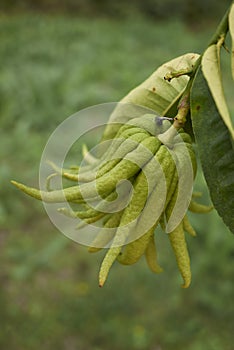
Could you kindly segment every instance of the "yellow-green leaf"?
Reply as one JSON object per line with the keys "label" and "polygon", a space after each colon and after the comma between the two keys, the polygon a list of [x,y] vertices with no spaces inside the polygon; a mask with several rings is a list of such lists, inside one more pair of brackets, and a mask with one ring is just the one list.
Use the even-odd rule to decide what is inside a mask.
{"label": "yellow-green leaf", "polygon": [[229,15],[229,29],[232,41],[232,53],[231,58],[232,72],[233,80],[234,78],[234,3],[231,7]]}
{"label": "yellow-green leaf", "polygon": [[208,47],[205,52],[202,58],[202,70],[216,105],[221,117],[222,117],[224,122],[228,128],[233,139],[234,137],[234,132],[229,112],[225,97],[224,92],[220,67],[220,46],[219,42],[218,44],[214,44]]}
{"label": "yellow-green leaf", "polygon": [[129,93],[121,102],[131,102],[135,104],[136,98],[140,98],[140,104],[146,107],[150,107],[148,104],[148,98],[146,97],[141,98],[142,91],[147,90],[150,94],[155,104],[151,107],[160,115],[165,114],[168,109],[170,105],[173,101],[177,99],[186,86],[189,79],[188,76],[184,75],[174,79],[169,82],[164,79],[165,76],[172,71],[191,70],[199,55],[191,53],[178,57],[166,63],[161,66],[147,79],[140,85]]}
{"label": "yellow-green leaf", "polygon": [[[159,115],[165,115],[169,116],[169,112],[174,105],[177,107],[177,103],[183,92],[189,80],[188,75],[183,75],[170,81],[167,81],[163,78],[169,73],[183,70],[187,71],[192,70],[194,64],[199,57],[199,55],[194,53],[189,53],[176,58],[162,65],[149,77],[141,84],[132,90],[122,99],[113,112],[110,118],[109,123],[104,131],[103,140],[113,138],[118,130],[119,126],[110,123],[126,123],[129,119],[141,116],[146,113],[146,108],[147,108]],[[142,109],[138,106],[144,107]]]}

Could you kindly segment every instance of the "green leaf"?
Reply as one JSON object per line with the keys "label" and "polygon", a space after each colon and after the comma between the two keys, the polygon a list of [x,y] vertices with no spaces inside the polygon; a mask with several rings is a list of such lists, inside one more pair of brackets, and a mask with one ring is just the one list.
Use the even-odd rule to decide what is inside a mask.
{"label": "green leaf", "polygon": [[234,159],[233,140],[226,125],[221,117],[211,93],[208,85],[200,68],[199,68],[196,74],[193,84],[191,94],[191,112],[193,128],[200,158],[206,181],[210,191],[211,198],[215,207],[225,223],[234,234]]}
{"label": "green leaf", "polygon": [[232,53],[231,58],[232,70],[232,75],[234,80],[234,3],[231,7],[229,14],[229,29],[232,41]]}
{"label": "green leaf", "polygon": [[220,64],[220,48],[222,45],[222,40],[220,45],[220,43],[209,46],[204,53],[201,64],[203,73],[215,102],[218,109],[220,115],[223,119],[231,134],[234,138],[234,132],[230,116],[225,97],[224,92],[221,75]]}
{"label": "green leaf", "polygon": [[[199,55],[194,53],[189,53],[174,59],[162,65],[148,78],[141,84],[128,93],[120,102],[110,117],[109,123],[114,122],[126,123],[129,119],[142,116],[142,113],[145,114],[144,109],[147,108],[154,111],[157,114],[161,116],[166,115],[168,116],[173,108],[178,102],[189,80],[188,76],[184,75],[174,79],[169,82],[164,79],[167,74],[173,71],[187,70],[191,70],[196,61],[199,57]],[[118,130],[119,126],[111,124],[107,126],[103,136],[103,140],[113,138]],[[145,108],[139,109],[139,105]]]}
{"label": "green leaf", "polygon": [[184,69],[191,70],[199,55],[191,53],[178,57],[166,63],[161,66],[146,80],[140,85],[130,92],[121,102],[129,102],[133,103],[137,100],[140,105],[147,107],[149,107],[148,101],[149,101],[148,97],[143,95],[141,91],[147,90],[150,94],[151,97],[154,102],[153,107],[154,111],[160,115],[164,115],[173,103],[181,94],[184,90],[189,80],[188,76],[184,75],[172,80],[169,82],[164,79],[165,76],[172,71],[179,71]]}

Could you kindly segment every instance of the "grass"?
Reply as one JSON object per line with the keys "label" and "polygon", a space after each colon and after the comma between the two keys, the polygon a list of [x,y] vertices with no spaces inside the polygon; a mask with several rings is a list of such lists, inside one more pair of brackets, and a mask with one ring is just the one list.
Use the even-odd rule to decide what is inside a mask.
{"label": "grass", "polygon": [[[37,186],[39,164],[42,151],[50,134],[66,117],[85,107],[105,102],[117,101],[131,89],[148,76],[157,66],[174,57],[189,52],[202,52],[215,27],[201,32],[191,32],[180,22],[155,23],[138,18],[123,21],[61,17],[51,17],[35,15],[0,17],[0,56],[2,63],[0,67],[0,156],[1,160],[0,177],[1,184],[0,193],[1,288],[0,295],[1,318],[0,347],[12,350],[83,349],[87,350],[120,349],[167,349],[210,350],[231,349],[233,325],[233,238],[215,212],[199,217],[190,216],[199,235],[196,239],[188,238],[192,259],[193,282],[190,289],[185,291],[180,288],[180,278],[165,235],[158,231],[159,258],[165,272],[158,277],[147,271],[144,259],[133,267],[114,266],[107,283],[103,289],[98,289],[97,274],[103,253],[97,254],[88,254],[85,247],[80,246],[61,235],[49,221],[41,204],[19,193],[9,183],[10,178]],[[204,201],[209,201],[208,193],[200,171],[196,183],[196,188],[204,191]],[[226,91],[233,91],[230,84]]]}

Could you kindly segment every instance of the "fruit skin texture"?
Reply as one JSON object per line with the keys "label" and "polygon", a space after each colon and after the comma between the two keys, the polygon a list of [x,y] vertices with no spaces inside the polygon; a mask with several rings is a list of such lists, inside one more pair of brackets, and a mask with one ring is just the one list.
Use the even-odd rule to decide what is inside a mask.
{"label": "fruit skin texture", "polygon": [[[138,261],[140,257],[144,254],[153,233],[158,224],[158,219],[148,231],[141,235],[141,237],[127,244],[123,250],[122,255],[118,257],[118,261],[123,264],[128,265],[132,264]],[[169,191],[168,190],[169,186],[174,174],[175,168],[175,164],[172,159],[167,147],[163,145],[161,145],[158,151],[155,155],[155,161],[156,159],[162,170],[165,175],[167,196],[166,197],[166,204],[170,199],[170,197],[168,198]],[[157,178],[157,174],[150,174],[151,178],[156,176],[154,187],[149,195],[148,200],[148,208],[144,207],[148,212],[147,211],[144,219],[146,222],[151,219],[149,218],[153,215],[157,216],[157,211],[155,212],[151,209],[150,196],[152,196],[152,193],[156,193],[159,199],[161,195],[160,191],[164,191],[165,187],[160,184],[162,180],[164,183],[164,179]],[[144,188],[136,188],[136,193],[143,193]],[[139,206],[140,199],[136,199],[136,206],[140,207]],[[141,185],[143,181],[140,179],[139,184]],[[145,188],[147,188],[147,184],[146,182]],[[131,207],[130,212],[132,213]],[[138,176],[140,177],[142,173]],[[140,217],[138,221],[142,218]],[[163,192],[162,195],[163,198]]]}
{"label": "fruit skin texture", "polygon": [[163,270],[159,264],[158,261],[157,256],[157,252],[156,245],[154,237],[154,231],[153,231],[148,244],[145,251],[145,255],[146,261],[150,270],[154,273],[161,273]]}
{"label": "fruit skin texture", "polygon": [[[35,198],[49,202],[62,202],[66,200],[82,207],[77,211],[69,210],[65,208],[59,208],[60,213],[76,218],[82,219],[77,228],[102,220],[102,227],[89,248],[89,252],[96,252],[107,246],[109,247],[100,267],[99,276],[99,287],[103,286],[107,278],[111,267],[115,261],[125,265],[130,265],[135,263],[144,255],[149,268],[154,273],[162,272],[158,260],[154,234],[159,223],[165,232],[167,232],[167,224],[177,203],[179,181],[181,176],[185,181],[189,164],[192,174],[193,181],[196,174],[196,158],[192,143],[191,137],[182,130],[178,134],[167,121],[160,126],[155,125],[155,116],[147,115],[141,118],[131,119],[131,125],[123,125],[118,131],[115,139],[110,144],[110,148],[99,158],[90,158],[90,164],[85,166],[83,170],[78,167],[70,169],[59,169],[52,165],[53,169],[62,176],[73,181],[82,180],[79,185],[66,188],[62,190],[40,191],[15,182],[12,183],[26,193]],[[193,236],[197,235],[189,222],[188,217],[185,213],[176,227],[168,233],[169,241],[174,252],[178,268],[184,281],[182,288],[190,287],[191,279],[190,259],[185,237],[184,230]],[[132,195],[125,207],[121,209],[117,204],[114,212],[105,211],[117,197],[116,187],[120,181],[127,179],[132,185]],[[195,212],[209,212],[211,208],[197,203],[187,195],[184,199],[189,210]],[[90,204],[97,201],[98,196],[100,196],[98,204],[91,206]],[[107,235],[105,229],[112,229]],[[148,222],[153,223],[146,229]],[[159,205],[164,197],[163,205]],[[169,140],[167,135],[172,135]],[[130,238],[135,235],[136,239]],[[145,124],[147,131],[143,128]]]}
{"label": "fruit skin texture", "polygon": [[[196,174],[196,159],[189,135],[183,132],[180,137],[175,138],[174,142],[170,143],[170,149],[162,144],[154,156],[159,158],[159,163],[162,167],[166,177],[167,187],[167,196],[164,211],[160,218],[150,230],[137,239],[129,243],[121,249],[118,247],[111,248],[106,255],[100,270],[100,286],[104,284],[111,266],[115,260],[125,265],[130,265],[136,263],[142,255],[145,255],[149,268],[156,273],[160,273],[162,270],[157,261],[157,254],[154,239],[154,231],[159,221],[165,229],[164,220],[168,221],[176,204],[178,193],[178,171],[186,172],[187,166],[187,162],[190,162],[191,174],[193,180]],[[184,282],[182,288],[188,288],[191,282],[191,276],[190,259],[184,232],[185,228],[191,235],[195,236],[195,232],[188,220],[187,215],[184,215],[179,223],[168,235],[171,246],[174,252],[178,267]],[[191,208],[194,208],[194,201],[190,201]],[[143,187],[141,191],[145,189]],[[132,211],[130,212],[133,216]]]}
{"label": "fruit skin texture", "polygon": [[183,223],[181,222],[172,232],[168,234],[170,242],[175,254],[178,267],[185,283],[181,286],[184,288],[188,288],[191,282],[191,277],[190,260],[184,233],[183,227]]}

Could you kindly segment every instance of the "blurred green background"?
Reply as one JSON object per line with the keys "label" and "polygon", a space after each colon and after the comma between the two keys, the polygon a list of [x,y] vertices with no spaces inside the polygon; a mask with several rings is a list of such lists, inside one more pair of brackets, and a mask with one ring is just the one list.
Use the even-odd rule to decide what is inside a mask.
{"label": "blurred green background", "polygon": [[[233,235],[228,231],[215,211],[207,215],[190,215],[191,220],[198,234],[196,239],[188,237],[188,244],[192,259],[193,282],[188,291],[180,288],[181,280],[166,236],[158,230],[157,237],[160,264],[165,268],[163,274],[157,276],[148,271],[144,259],[130,268],[115,264],[103,289],[98,288],[97,275],[104,252],[92,255],[87,252],[87,248],[74,243],[62,235],[50,222],[41,203],[21,194],[9,182],[11,178],[32,185],[38,186],[38,170],[41,154],[49,136],[66,117],[85,107],[104,102],[118,101],[131,89],[141,82],[161,64],[172,58],[187,52],[202,52],[209,40],[230,1],[158,1],[154,0],[125,2],[71,0],[67,1],[49,0],[33,0],[16,1],[2,0],[0,4],[0,231],[0,325],[0,348],[11,350],[61,350],[143,349],[152,350],[229,350],[233,349],[234,309],[233,297],[234,261]],[[230,55],[224,53],[223,71],[226,81],[225,89],[234,115],[233,86],[230,77]],[[204,191],[203,203],[209,203],[209,196],[201,171],[197,175],[195,189]]]}

